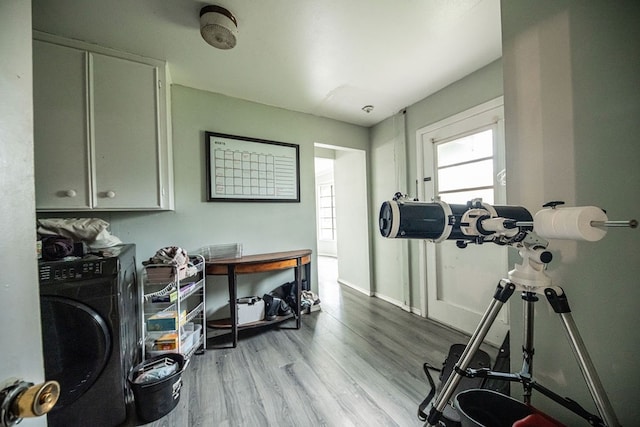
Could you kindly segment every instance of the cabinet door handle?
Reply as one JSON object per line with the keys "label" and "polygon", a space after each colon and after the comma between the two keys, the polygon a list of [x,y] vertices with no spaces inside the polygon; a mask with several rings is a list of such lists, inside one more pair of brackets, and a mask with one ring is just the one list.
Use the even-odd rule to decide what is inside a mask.
{"label": "cabinet door handle", "polygon": [[64,193],[65,196],[68,197],[72,198],[77,196],[77,192],[75,190],[71,189],[67,190]]}
{"label": "cabinet door handle", "polygon": [[111,198],[109,199],[115,198],[116,194],[114,191],[111,190],[104,193],[104,194],[106,198]]}

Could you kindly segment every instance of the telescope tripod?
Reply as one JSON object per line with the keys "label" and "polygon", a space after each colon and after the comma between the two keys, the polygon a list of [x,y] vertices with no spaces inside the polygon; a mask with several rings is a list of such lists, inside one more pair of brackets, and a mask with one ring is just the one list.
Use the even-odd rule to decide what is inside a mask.
{"label": "telescope tripod", "polygon": [[[446,382],[443,386],[430,411],[425,426],[436,426],[462,377],[477,377],[522,383],[524,390],[524,403],[530,404],[532,390],[536,390],[588,421],[593,426],[619,427],[619,423],[572,317],[567,298],[561,287],[547,285],[542,292],[554,311],[560,317],[572,349],[600,416],[591,414],[574,401],[559,395],[537,383],[532,377],[533,358],[534,352],[533,344],[534,322],[534,303],[539,300],[536,290],[540,288],[528,286],[523,288],[506,279],[502,279],[497,287],[491,303],[482,317],[480,322]],[[495,372],[488,369],[470,369],[469,365],[501,309],[518,287],[523,289],[524,313],[523,365],[520,373],[509,373]],[[540,269],[539,273],[544,274]]]}

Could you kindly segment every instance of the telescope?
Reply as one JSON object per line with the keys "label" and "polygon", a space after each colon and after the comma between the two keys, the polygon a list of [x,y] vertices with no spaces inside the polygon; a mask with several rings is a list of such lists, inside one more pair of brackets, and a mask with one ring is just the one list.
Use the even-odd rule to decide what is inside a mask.
{"label": "telescope", "polygon": [[[519,206],[494,206],[476,198],[464,204],[449,204],[442,201],[422,202],[397,192],[391,200],[383,202],[379,216],[379,228],[382,236],[388,238],[421,239],[438,243],[452,239],[460,249],[470,244],[492,243],[517,247],[523,261],[508,273],[508,279],[500,279],[490,304],[451,373],[435,396],[436,388],[426,368],[432,391],[419,406],[417,418],[428,423],[424,426],[441,426],[444,408],[449,404],[462,377],[476,377],[522,383],[524,403],[531,405],[531,392],[535,390],[587,420],[592,426],[617,427],[619,423],[573,319],[566,294],[561,287],[552,285],[551,279],[545,272],[545,267],[552,259],[552,253],[547,251],[548,239],[562,239],[596,241],[603,238],[608,227],[624,227],[637,228],[638,221],[609,221],[605,211],[595,206],[575,207],[561,207],[565,202],[555,201],[546,204],[533,216],[526,208]],[[532,376],[534,304],[539,299],[536,294],[544,295],[554,311],[559,315],[573,351],[599,415],[590,413],[571,399],[563,397],[534,381]],[[521,372],[511,374],[483,369],[471,369],[470,364],[501,308],[517,289],[522,291],[524,324],[523,365]],[[424,412],[428,404],[430,408],[428,415]]]}
{"label": "telescope", "polygon": [[458,247],[464,248],[470,243],[479,244],[490,242],[501,245],[515,245],[534,231],[540,237],[547,239],[566,239],[596,241],[605,236],[607,227],[637,227],[637,221],[609,221],[605,212],[601,209],[593,206],[579,207],[559,207],[565,203],[558,201],[546,203],[534,218],[526,208],[519,206],[495,206],[484,202],[480,199],[474,199],[464,204],[449,204],[443,201],[425,202],[419,201],[397,192],[393,199],[385,202],[381,205],[379,217],[379,228],[382,236],[388,238],[423,239],[438,243],[447,240],[455,240]]}

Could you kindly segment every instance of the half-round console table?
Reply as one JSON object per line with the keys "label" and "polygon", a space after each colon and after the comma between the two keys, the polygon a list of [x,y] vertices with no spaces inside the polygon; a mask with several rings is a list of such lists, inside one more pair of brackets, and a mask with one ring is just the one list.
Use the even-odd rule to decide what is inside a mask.
{"label": "half-round console table", "polygon": [[[208,275],[226,275],[228,279],[230,306],[230,319],[217,320],[208,322],[207,325],[212,328],[224,328],[231,329],[233,347],[237,347],[238,335],[238,330],[253,328],[284,321],[292,317],[296,317],[296,329],[300,329],[301,321],[301,301],[302,279],[303,275],[309,285],[311,277],[311,249],[298,250],[250,255],[237,258],[216,259],[206,260],[206,271]],[[295,313],[287,316],[278,316],[274,321],[261,321],[238,325],[237,299],[237,276],[241,274],[247,274],[281,270],[294,268],[294,273],[297,292],[297,301]]]}

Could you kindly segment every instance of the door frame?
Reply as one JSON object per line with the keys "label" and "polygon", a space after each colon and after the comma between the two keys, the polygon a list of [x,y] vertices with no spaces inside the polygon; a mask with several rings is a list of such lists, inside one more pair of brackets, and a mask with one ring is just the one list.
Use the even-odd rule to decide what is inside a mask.
{"label": "door frame", "polygon": [[[0,146],[8,161],[6,167],[0,168],[0,182],[4,197],[3,202],[5,207],[0,214],[0,230],[2,234],[4,247],[8,248],[0,259],[2,297],[0,301],[0,319],[5,327],[2,334],[2,352],[0,356],[0,385],[5,386],[13,385],[18,379],[37,384],[44,380],[36,242],[36,227],[33,146],[33,98],[31,2],[11,0],[0,4],[0,60],[4,62],[0,70],[0,91],[3,95],[0,101]],[[30,426],[47,426],[46,417],[36,417],[23,423]]]}
{"label": "door frame", "polygon": [[[371,297],[373,289],[371,281],[371,257],[368,213],[369,211],[367,165],[367,154],[365,150],[349,148],[321,143],[314,143],[315,148],[334,150],[334,185],[336,201],[336,236],[338,267],[338,282],[354,289]],[[339,159],[341,155],[356,155],[359,161],[352,164],[351,172],[359,173],[357,179],[351,179],[347,182],[341,180],[340,165]],[[315,200],[316,206],[315,211],[318,211],[317,194]],[[316,222],[316,239],[317,241],[318,226]],[[352,207],[346,208],[348,202]],[[359,207],[354,210],[353,205]]]}
{"label": "door frame", "polygon": [[[419,200],[427,201],[424,181],[426,164],[424,159],[426,154],[423,148],[423,138],[427,135],[443,128],[449,127],[463,121],[467,121],[504,105],[504,100],[502,96],[496,98],[434,123],[416,130],[416,168],[417,196]],[[420,309],[424,317],[430,317],[429,308],[429,296],[428,287],[435,279],[436,271],[429,271],[427,258],[434,255],[428,249],[429,242],[423,240],[418,246],[418,268],[420,288]],[[498,133],[500,138],[504,139],[504,111],[501,117],[496,119]],[[494,154],[495,158],[501,160],[504,165],[504,147],[499,147]],[[505,324],[507,329],[509,324],[508,317],[508,310],[504,309],[500,315],[500,320]],[[487,340],[499,345],[502,338],[498,338],[499,333],[492,339],[488,336]],[[498,195],[495,201],[496,204],[504,204],[507,200],[500,199]],[[504,266],[508,266],[506,259]],[[470,333],[474,331],[464,331]]]}

